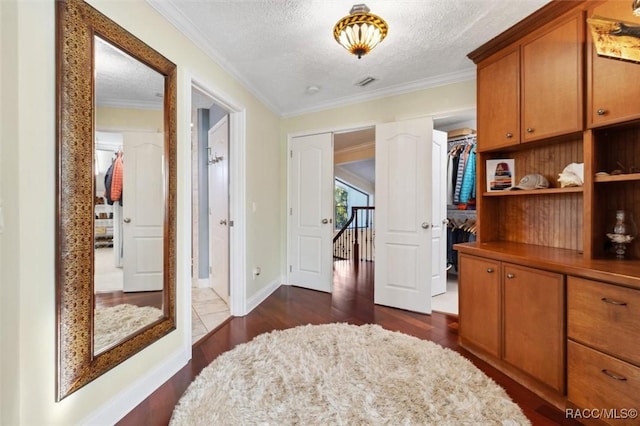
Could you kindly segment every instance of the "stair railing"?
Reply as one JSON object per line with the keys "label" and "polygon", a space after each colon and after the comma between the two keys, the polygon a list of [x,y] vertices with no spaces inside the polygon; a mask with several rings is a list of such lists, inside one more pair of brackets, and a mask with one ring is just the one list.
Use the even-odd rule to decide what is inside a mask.
{"label": "stair railing", "polygon": [[374,215],[375,207],[351,207],[351,215],[347,221],[334,237],[333,242],[334,259],[345,260],[355,260],[374,261],[374,239],[375,235],[374,228]]}

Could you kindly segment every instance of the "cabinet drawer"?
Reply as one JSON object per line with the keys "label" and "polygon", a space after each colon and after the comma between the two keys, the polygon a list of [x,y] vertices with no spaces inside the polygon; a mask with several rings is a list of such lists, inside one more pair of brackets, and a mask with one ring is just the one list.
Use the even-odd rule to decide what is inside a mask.
{"label": "cabinet drawer", "polygon": [[[568,399],[582,409],[617,410],[618,416],[623,417],[624,410],[638,409],[638,396],[640,392],[640,368],[614,358],[570,340],[568,346]],[[637,425],[638,418],[609,420],[601,418],[609,423],[617,425]]]}
{"label": "cabinet drawer", "polygon": [[640,322],[640,291],[594,281],[569,276],[568,283],[568,337],[633,363],[640,365],[640,330],[638,326]]}

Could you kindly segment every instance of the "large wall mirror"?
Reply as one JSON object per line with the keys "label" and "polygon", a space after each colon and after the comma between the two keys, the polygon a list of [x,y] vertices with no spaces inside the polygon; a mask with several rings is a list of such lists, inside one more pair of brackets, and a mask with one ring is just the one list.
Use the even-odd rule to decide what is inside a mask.
{"label": "large wall mirror", "polygon": [[176,159],[176,65],[81,0],[60,0],[56,2],[57,24],[57,127],[58,168],[57,189],[57,400],[62,399],[160,338],[175,329]]}

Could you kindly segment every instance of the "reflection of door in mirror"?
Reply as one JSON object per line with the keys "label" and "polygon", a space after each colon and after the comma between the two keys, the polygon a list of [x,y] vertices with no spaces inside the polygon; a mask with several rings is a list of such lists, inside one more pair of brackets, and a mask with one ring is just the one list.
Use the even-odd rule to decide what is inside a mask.
{"label": "reflection of door in mirror", "polygon": [[95,163],[96,214],[95,218],[94,285],[95,302],[94,321],[94,353],[98,353],[127,338],[162,317],[164,274],[164,209],[165,195],[163,102],[164,96],[164,76],[102,39],[95,37],[95,60],[96,130]]}

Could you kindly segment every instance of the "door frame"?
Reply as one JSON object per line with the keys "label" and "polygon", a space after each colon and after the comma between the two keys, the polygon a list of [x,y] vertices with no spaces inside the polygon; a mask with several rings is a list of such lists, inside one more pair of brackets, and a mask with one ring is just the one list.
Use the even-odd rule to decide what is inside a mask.
{"label": "door frame", "polygon": [[[308,136],[321,133],[343,133],[361,130],[373,127],[381,123],[377,121],[367,121],[358,123],[337,126],[333,126],[310,130],[289,133],[287,136],[287,147],[286,156],[287,160],[292,147],[292,138],[303,136]],[[291,207],[291,191],[290,182],[292,170],[290,162],[287,161],[286,192],[287,190],[286,211],[286,251],[285,262],[282,266],[282,276],[286,277],[284,281],[284,285],[291,285],[288,265],[292,263],[291,252],[289,244],[292,225],[291,222],[291,217],[288,213]],[[433,120],[434,124],[436,120],[442,119],[453,116],[475,112],[476,108],[465,108],[457,110],[435,112],[431,114],[421,114],[409,116],[396,117],[394,121],[399,121],[429,117]]]}
{"label": "door frame", "polygon": [[192,190],[191,186],[192,166],[191,131],[190,127],[192,102],[191,89],[195,88],[210,97],[220,107],[228,112],[229,120],[229,218],[233,223],[229,230],[229,243],[230,315],[235,316],[245,316],[248,312],[246,294],[246,213],[244,207],[246,203],[246,180],[245,176],[246,152],[246,109],[241,103],[229,97],[209,81],[187,70],[183,82],[183,116],[177,125],[184,123],[182,130],[186,142],[182,148],[178,147],[179,157],[179,165],[186,171],[179,176],[178,202],[183,208],[183,215],[178,218],[179,228],[183,231],[178,243],[186,257],[183,261],[182,280],[185,284],[182,314],[183,323],[186,328],[184,344],[191,350],[191,288],[192,276],[190,255],[192,248],[192,199]]}
{"label": "door frame", "polygon": [[[291,204],[291,193],[292,189],[290,184],[292,175],[291,164],[289,160],[289,153],[292,149],[293,139],[297,137],[311,136],[318,134],[329,133],[333,134],[350,132],[375,127],[376,122],[367,122],[351,125],[339,126],[322,129],[290,133],[287,136],[287,149],[286,153],[287,163],[287,167],[286,188],[287,192],[286,209],[286,257],[282,276],[286,277],[284,284],[291,285],[289,267],[292,263],[292,251],[290,245],[292,226],[292,217],[288,213],[293,206]],[[333,283],[331,283],[331,293],[333,289]],[[334,177],[335,179],[335,170]]]}

